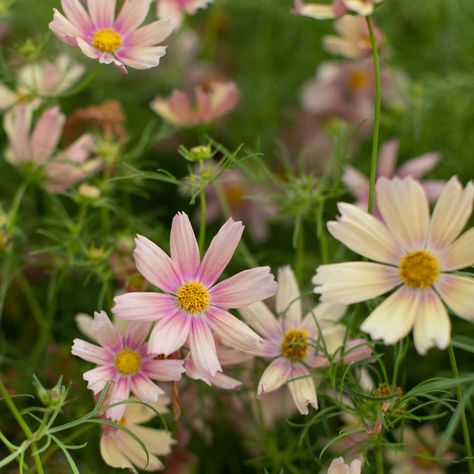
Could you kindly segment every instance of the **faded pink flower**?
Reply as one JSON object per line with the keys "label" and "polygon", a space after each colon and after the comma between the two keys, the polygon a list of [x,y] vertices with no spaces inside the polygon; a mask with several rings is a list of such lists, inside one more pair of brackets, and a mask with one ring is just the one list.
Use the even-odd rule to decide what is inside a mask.
{"label": "faded pink flower", "polygon": [[222,82],[224,81],[215,80],[210,82],[204,87],[195,87],[195,104],[193,104],[187,95],[182,91],[176,90],[167,98],[158,97],[150,104],[153,111],[159,115],[165,120],[175,125],[186,127],[190,127],[202,124],[207,124],[229,113],[237,105],[240,95],[236,84],[232,81]]}
{"label": "faded pink flower", "polygon": [[327,474],[361,474],[362,465],[360,460],[356,459],[350,465],[345,463],[343,457],[335,458],[331,463],[327,472]]}
{"label": "faded pink flower", "polygon": [[[129,323],[123,332],[113,325],[106,313],[102,312],[96,312],[92,321],[84,321],[84,315],[80,315],[79,323],[85,330],[87,337],[99,343],[100,347],[78,338],[73,340],[72,354],[90,362],[97,364],[97,368],[85,372],[83,377],[88,383],[88,388],[96,394],[101,392],[109,380],[114,382],[109,400],[110,405],[123,401],[128,400],[131,391],[141,400],[147,403],[155,403],[164,391],[151,380],[166,382],[179,380],[184,371],[183,360],[171,359],[157,360],[154,355],[149,353],[147,345],[144,341],[149,332],[151,324],[147,323]],[[119,420],[123,417],[126,405],[122,404],[108,409],[106,415],[113,420]]]}
{"label": "faded pink flower", "polygon": [[212,0],[156,0],[157,6],[157,16],[162,19],[169,20],[178,29],[181,25],[185,15],[192,15],[196,13],[198,9],[206,7]]}
{"label": "faded pink flower", "polygon": [[165,293],[139,292],[116,296],[113,311],[118,317],[133,321],[157,321],[150,336],[149,353],[169,355],[186,344],[190,349],[193,362],[201,374],[207,374],[213,377],[222,370],[216,351],[213,332],[228,346],[245,351],[252,352],[261,342],[259,336],[246,325],[228,312],[228,308],[240,308],[269,297],[277,291],[277,285],[268,267],[260,267],[243,271],[217,284],[217,280],[229,262],[241,238],[244,225],[229,218],[212,241],[201,262],[197,242],[188,215],[179,212],[173,219],[170,241],[170,258],[162,249],[145,237],[137,235],[134,255],[137,268],[146,279]]}
{"label": "faded pink flower", "polygon": [[160,20],[141,27],[148,13],[152,0],[125,0],[119,14],[115,16],[116,0],[87,0],[88,12],[84,7],[80,0],[61,0],[62,5],[65,16],[55,9],[53,20],[48,26],[56,36],[63,41],[78,48],[89,58],[96,59],[101,63],[108,64],[113,63],[126,73],[126,66],[136,69],[146,69],[158,66],[160,59],[166,53],[166,46],[156,46],[171,34],[173,27],[169,22]]}
{"label": "faded pink flower", "polygon": [[45,175],[45,188],[52,192],[63,192],[69,188],[75,183],[100,170],[103,164],[100,158],[90,158],[91,150],[94,145],[94,137],[90,134],[84,134],[63,151],[54,154],[64,127],[65,117],[56,106],[48,109],[42,113],[33,129],[31,128],[32,116],[34,109],[34,104],[22,104],[14,107],[5,114],[4,121],[4,126],[9,142],[5,157],[13,165],[17,167],[30,163],[42,167]]}
{"label": "faded pink flower", "polygon": [[474,228],[460,235],[471,215],[473,207],[474,185],[470,181],[464,189],[456,177],[452,177],[445,186],[430,217],[428,199],[422,186],[412,178],[395,178],[391,181],[383,177],[376,183],[376,198],[383,222],[351,204],[339,203],[338,208],[341,215],[337,221],[328,222],[328,229],[331,235],[355,252],[375,262],[348,262],[319,266],[312,281],[316,286],[314,291],[321,295],[321,300],[328,303],[351,304],[373,299],[395,289],[392,294],[373,310],[360,327],[374,339],[382,339],[385,344],[393,344],[405,337],[413,330],[415,348],[423,356],[431,347],[446,348],[451,340],[451,324],[445,304],[457,315],[470,321],[474,321],[474,278],[451,273],[474,264]]}
{"label": "faded pink flower", "polygon": [[294,12],[299,15],[306,16],[316,19],[331,19],[345,14],[349,12],[355,13],[362,16],[368,16],[373,13],[375,5],[380,3],[384,0],[332,0],[332,4],[315,4],[313,3],[305,4],[303,0],[294,0]]}
{"label": "faded pink flower", "polygon": [[[395,169],[399,147],[399,141],[395,139],[391,139],[383,144],[380,151],[377,167],[377,177],[385,177],[389,179],[396,177],[404,178],[408,176],[419,179],[435,167],[441,158],[439,153],[433,152],[422,155],[407,161],[397,170]],[[354,168],[346,165],[342,181],[357,200],[356,205],[363,210],[367,210],[369,191],[369,179]],[[424,188],[430,202],[436,201],[445,185],[446,181],[436,180],[428,180],[420,183]],[[376,207],[374,214],[380,217],[380,213]]]}

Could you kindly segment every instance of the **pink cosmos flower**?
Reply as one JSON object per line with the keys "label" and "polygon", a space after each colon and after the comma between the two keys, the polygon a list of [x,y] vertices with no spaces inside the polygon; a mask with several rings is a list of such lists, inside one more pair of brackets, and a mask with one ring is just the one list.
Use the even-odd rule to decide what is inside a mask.
{"label": "pink cosmos flower", "polygon": [[126,73],[126,66],[137,69],[146,69],[158,66],[160,59],[166,52],[166,46],[156,46],[169,36],[172,31],[172,25],[166,21],[156,21],[140,28],[147,15],[152,0],[125,0],[119,14],[115,17],[116,0],[87,0],[88,12],[79,0],[61,0],[62,5],[65,16],[55,9],[53,20],[48,26],[58,38],[71,45],[79,48],[85,55],[102,63],[108,64],[113,63]]}
{"label": "pink cosmos flower", "polygon": [[343,457],[335,458],[331,463],[327,472],[327,474],[361,474],[361,470],[362,466],[361,461],[357,459],[355,460],[349,465],[345,463]]}
{"label": "pink cosmos flower", "polygon": [[117,316],[132,321],[157,321],[149,339],[149,353],[169,355],[186,344],[190,348],[192,359],[200,373],[215,376],[222,368],[217,356],[213,332],[228,346],[251,353],[262,342],[258,335],[242,322],[228,312],[228,308],[240,308],[269,297],[277,291],[277,285],[268,267],[260,267],[243,271],[217,284],[217,280],[229,262],[239,243],[244,227],[241,222],[227,221],[213,239],[201,262],[197,242],[188,215],[179,212],[173,219],[170,241],[170,258],[162,249],[145,237],[137,235],[134,255],[137,268],[146,279],[166,293],[140,292],[116,296],[113,311]]}
{"label": "pink cosmos flower", "polygon": [[299,15],[307,16],[316,19],[331,19],[345,14],[349,12],[355,13],[362,16],[368,16],[373,13],[375,5],[382,2],[384,0],[332,0],[332,4],[315,4],[313,3],[305,4],[303,0],[294,0],[294,12]]}
{"label": "pink cosmos flower", "polygon": [[[404,178],[410,176],[416,179],[421,178],[437,165],[441,157],[439,153],[433,152],[422,155],[407,161],[397,170],[395,168],[399,147],[399,143],[397,139],[392,139],[383,144],[380,151],[377,167],[377,177],[385,177],[389,179],[396,177]],[[342,180],[347,187],[357,200],[356,205],[363,210],[367,210],[369,191],[369,179],[354,168],[350,166],[346,166]],[[427,195],[430,202],[436,201],[445,185],[445,181],[437,180],[428,180],[421,183]],[[380,213],[376,207],[374,214],[380,217]]]}
{"label": "pink cosmos flower", "polygon": [[157,15],[159,18],[169,20],[176,28],[180,28],[185,15],[192,15],[196,13],[198,9],[206,7],[212,0],[156,0],[157,4]]}
{"label": "pink cosmos flower", "polygon": [[375,298],[392,290],[397,289],[377,307],[362,324],[361,329],[370,334],[373,339],[381,339],[387,344],[393,344],[405,337],[413,329],[415,346],[419,354],[424,354],[432,347],[446,348],[450,342],[451,324],[444,303],[456,314],[470,321],[474,321],[474,278],[451,273],[474,264],[474,229],[470,229],[459,236],[469,219],[473,209],[474,187],[471,182],[463,189],[456,177],[451,178],[445,186],[430,217],[428,200],[425,191],[419,183],[411,178],[389,180],[381,177],[376,184],[376,196],[379,209],[384,223],[353,205],[339,202],[338,208],[341,215],[339,220],[327,223],[329,232],[350,249],[375,262],[352,262],[323,265],[319,267],[312,281],[316,285],[315,292],[321,294],[321,300],[330,303],[351,304]]}
{"label": "pink cosmos flower", "polygon": [[[264,337],[264,343],[258,354],[273,360],[262,375],[258,385],[257,399],[287,384],[295,404],[301,414],[308,415],[308,405],[318,408],[315,385],[308,367],[322,367],[329,364],[329,360],[322,351],[316,350],[312,341],[317,341],[325,345],[327,353],[332,356],[341,346],[346,328],[336,323],[346,311],[346,306],[334,304],[321,304],[303,318],[301,298],[294,274],[290,267],[282,267],[278,273],[279,288],[276,297],[276,313],[281,316],[278,320],[263,302],[259,302],[239,310],[246,322]],[[349,360],[357,360],[352,353]]]}
{"label": "pink cosmos flower", "polygon": [[195,103],[194,105],[186,94],[182,91],[176,90],[167,98],[157,97],[151,104],[151,108],[165,120],[175,125],[186,127],[190,127],[202,124],[206,124],[224,116],[234,109],[238,102],[240,97],[239,91],[236,84],[232,81],[224,82],[216,80],[210,82],[204,87],[195,87]]}
{"label": "pink cosmos flower", "polygon": [[[100,441],[100,454],[105,463],[114,468],[129,469],[136,474],[135,467],[147,471],[154,471],[161,470],[165,467],[157,456],[167,456],[171,451],[173,446],[176,442],[168,431],[164,430],[140,426],[143,423],[147,423],[157,416],[155,412],[146,406],[136,403],[125,405],[125,410],[119,424],[126,428],[143,442],[148,452],[148,465],[146,455],[142,447],[127,433],[112,426],[103,425],[103,429]],[[161,396],[158,401],[152,405],[161,415],[169,411],[167,407],[169,401],[165,396]]]}
{"label": "pink cosmos flower", "polygon": [[[96,394],[101,392],[109,380],[114,382],[109,401],[109,405],[129,399],[130,390],[141,400],[147,403],[155,403],[164,391],[151,380],[166,382],[179,380],[184,371],[183,360],[169,359],[157,360],[154,355],[149,353],[145,341],[150,329],[150,323],[129,323],[123,332],[114,326],[105,312],[96,312],[86,331],[89,338],[99,343],[100,347],[78,338],[73,340],[72,354],[99,366],[84,373],[83,377],[88,383],[88,388]],[[119,420],[123,417],[126,405],[122,404],[108,409],[106,414],[110,419]],[[81,321],[84,328],[83,315]]]}
{"label": "pink cosmos flower", "polygon": [[90,158],[91,150],[94,144],[94,137],[90,134],[85,134],[80,137],[67,148],[61,152],[55,153],[56,148],[64,127],[65,117],[56,106],[48,109],[42,113],[33,129],[31,129],[32,116],[35,106],[31,104],[21,104],[14,107],[5,114],[4,121],[4,126],[9,142],[5,157],[12,165],[17,167],[30,163],[43,167],[45,178],[45,188],[52,192],[63,192],[69,188],[75,183],[100,170],[102,166],[102,160],[98,158]]}

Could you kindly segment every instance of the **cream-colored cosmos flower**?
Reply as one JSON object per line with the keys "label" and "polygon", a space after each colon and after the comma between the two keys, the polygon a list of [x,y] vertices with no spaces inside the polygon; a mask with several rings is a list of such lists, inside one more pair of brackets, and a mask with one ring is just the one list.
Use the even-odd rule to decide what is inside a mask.
{"label": "cream-colored cosmos flower", "polygon": [[392,344],[403,338],[413,329],[415,346],[419,354],[425,354],[429,348],[436,346],[443,349],[449,345],[451,326],[445,305],[459,316],[468,320],[474,320],[474,278],[451,273],[474,264],[474,227],[459,236],[467,223],[473,209],[474,187],[471,181],[464,189],[455,176],[445,186],[430,218],[427,196],[421,185],[411,178],[388,180],[380,177],[376,186],[376,198],[384,223],[353,205],[345,203],[339,203],[340,217],[337,222],[328,222],[328,229],[333,236],[352,250],[375,262],[349,262],[320,266],[312,280],[323,302],[346,304],[351,304],[375,298],[397,288],[394,292],[377,307],[362,324],[361,329],[370,334],[373,339],[381,339],[387,344]]}

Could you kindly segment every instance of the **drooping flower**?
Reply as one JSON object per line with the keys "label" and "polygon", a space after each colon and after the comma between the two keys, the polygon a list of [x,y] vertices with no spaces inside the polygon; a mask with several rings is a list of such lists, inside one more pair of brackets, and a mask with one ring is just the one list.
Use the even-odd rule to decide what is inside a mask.
{"label": "drooping flower", "polygon": [[345,463],[343,457],[335,458],[331,463],[327,472],[327,474],[361,474],[362,465],[360,460],[356,459],[350,465]]}
{"label": "drooping flower", "polygon": [[361,329],[370,334],[373,339],[381,339],[387,344],[393,344],[406,336],[413,329],[415,346],[419,354],[424,354],[432,347],[446,348],[450,341],[451,325],[444,302],[454,313],[468,320],[474,320],[474,279],[451,273],[474,264],[474,228],[459,236],[473,211],[474,185],[470,182],[464,189],[454,176],[445,186],[430,217],[427,196],[421,185],[411,178],[389,180],[380,177],[376,186],[376,198],[384,223],[353,205],[341,202],[338,207],[341,216],[337,221],[328,223],[329,232],[350,249],[375,262],[347,262],[320,266],[312,281],[316,285],[315,292],[321,294],[321,301],[351,304],[375,298],[391,290],[397,289],[376,308],[362,324]]}
{"label": "drooping flower", "polygon": [[156,0],[157,4],[157,15],[159,18],[169,20],[178,29],[181,25],[185,15],[193,15],[200,9],[206,7],[212,0]]}
{"label": "drooping flower", "polygon": [[[391,139],[382,145],[378,160],[377,169],[377,177],[385,177],[389,179],[395,177],[404,178],[410,176],[416,179],[422,178],[427,173],[434,168],[441,158],[439,154],[435,152],[427,153],[407,161],[397,170],[395,168],[399,147],[399,142],[395,139]],[[357,200],[356,205],[365,211],[367,209],[369,192],[369,179],[357,170],[350,166],[346,166],[343,175],[342,180],[347,187]],[[435,201],[439,196],[446,183],[440,180],[428,180],[420,183],[424,188],[430,202]],[[380,213],[376,207],[374,213],[378,217],[380,217]]]}
{"label": "drooping flower", "polygon": [[173,219],[170,241],[170,258],[162,249],[145,237],[137,235],[134,255],[137,268],[146,280],[166,293],[146,292],[129,293],[116,297],[113,311],[118,317],[133,321],[157,321],[149,339],[149,353],[169,355],[186,344],[190,348],[192,359],[201,374],[215,375],[222,370],[217,356],[213,332],[228,346],[250,352],[262,342],[259,336],[246,325],[228,312],[229,308],[239,308],[272,296],[278,288],[268,267],[260,267],[243,271],[217,284],[217,280],[229,262],[239,243],[244,227],[241,222],[234,222],[231,218],[226,222],[212,241],[201,262],[197,242],[188,215],[179,212]]}
{"label": "drooping flower", "polygon": [[195,103],[193,104],[189,98],[183,91],[175,90],[169,98],[156,97],[151,104],[151,109],[165,120],[177,126],[190,127],[202,124],[206,124],[226,115],[237,105],[240,95],[236,84],[232,81],[223,82],[223,81],[214,80],[209,82],[205,87],[195,87]]}
{"label": "drooping flower", "polygon": [[16,89],[12,90],[1,84],[0,85],[0,111],[6,110],[18,103],[41,98],[57,97],[69,90],[80,78],[84,72],[83,66],[71,60],[71,58],[64,54],[60,54],[53,63],[45,60],[25,65],[18,70],[16,81]]}
{"label": "drooping flower", "polygon": [[4,126],[9,142],[5,157],[13,166],[19,167],[29,163],[42,167],[45,177],[44,185],[50,192],[63,192],[69,188],[75,183],[100,170],[102,166],[102,160],[98,158],[89,158],[94,144],[94,137],[90,134],[84,134],[63,151],[55,153],[56,148],[63,130],[65,117],[56,106],[49,108],[42,113],[33,130],[31,126],[34,104],[21,104],[14,107],[4,115]]}
{"label": "drooping flower", "polygon": [[[148,452],[148,465],[146,455],[142,447],[126,432],[112,426],[104,425],[100,441],[100,450],[101,456],[105,463],[114,468],[129,469],[136,474],[136,468],[147,471],[154,471],[161,470],[165,467],[157,456],[167,456],[171,451],[173,446],[176,442],[168,431],[154,428],[146,427],[140,425],[150,421],[157,416],[155,411],[143,405],[136,403],[125,404],[125,410],[119,422],[120,425],[127,429],[142,441]],[[167,413],[169,401],[165,396],[161,396],[158,401],[151,405],[161,414]]]}
{"label": "drooping flower", "polygon": [[306,16],[319,20],[336,18],[336,17],[344,15],[349,12],[355,13],[362,16],[368,16],[372,14],[376,5],[382,2],[384,0],[332,0],[332,4],[315,4],[313,3],[305,4],[303,0],[294,0],[294,12],[299,15]]}
{"label": "drooping flower", "polygon": [[[367,56],[371,54],[371,48],[369,30],[366,22],[363,18],[350,15],[345,15],[334,22],[334,28],[339,35],[328,35],[323,37],[323,43],[326,50],[331,53],[341,55],[350,58],[359,58]],[[374,30],[377,44],[380,46],[383,41],[383,34],[374,22]]]}
{"label": "drooping flower", "polygon": [[[122,332],[114,326],[105,312],[96,312],[93,320],[86,324],[82,315],[80,321],[88,337],[101,345],[95,345],[81,339],[73,339],[72,354],[99,366],[84,373],[83,377],[88,383],[88,388],[96,394],[101,392],[109,380],[114,382],[109,401],[109,405],[129,399],[130,391],[139,399],[147,403],[155,403],[164,391],[151,380],[166,382],[179,380],[184,371],[183,360],[171,359],[157,360],[154,355],[149,353],[145,339],[149,332],[151,324],[147,323],[129,323]],[[106,415],[113,420],[120,420],[124,413],[126,404],[122,404],[108,409]]]}
{"label": "drooping flower", "polygon": [[340,347],[344,338],[345,328],[336,322],[345,314],[346,306],[334,304],[321,304],[303,318],[301,298],[294,274],[290,267],[282,267],[278,273],[279,288],[276,297],[276,311],[280,318],[276,317],[264,303],[259,302],[239,310],[244,318],[264,339],[264,344],[257,354],[273,360],[259,379],[257,397],[259,398],[287,384],[296,406],[301,414],[308,414],[308,405],[318,408],[315,384],[307,367],[323,367],[329,363],[328,357],[321,351],[317,351],[311,341],[324,341],[327,353],[332,357]]}
{"label": "drooping flower", "polygon": [[80,49],[85,55],[102,63],[108,64],[113,63],[126,73],[126,66],[136,69],[146,69],[158,66],[160,59],[166,52],[166,46],[157,46],[171,34],[173,27],[169,22],[160,20],[141,27],[148,13],[152,0],[125,0],[119,14],[115,16],[116,0],[87,0],[87,11],[80,0],[61,0],[64,15],[54,8],[54,17],[49,26],[53,33],[61,40]]}

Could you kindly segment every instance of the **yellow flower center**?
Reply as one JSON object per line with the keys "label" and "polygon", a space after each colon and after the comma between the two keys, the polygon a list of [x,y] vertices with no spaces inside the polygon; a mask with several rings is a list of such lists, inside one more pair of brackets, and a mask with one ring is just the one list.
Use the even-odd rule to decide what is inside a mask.
{"label": "yellow flower center", "polygon": [[362,71],[355,71],[350,75],[349,80],[349,86],[350,90],[354,92],[358,92],[364,89],[368,86],[369,82],[369,78],[366,72]]}
{"label": "yellow flower center", "polygon": [[411,252],[400,259],[399,272],[402,280],[407,286],[415,288],[424,289],[430,287],[438,278],[440,274],[440,267],[438,259],[429,252],[425,250],[421,250],[417,251]]}
{"label": "yellow flower center", "polygon": [[306,342],[309,335],[308,331],[296,329],[291,329],[286,331],[283,337],[281,347],[282,355],[288,358],[293,361],[301,361],[306,355],[308,348],[308,346]]}
{"label": "yellow flower center", "polygon": [[[428,468],[432,467],[437,464],[436,463],[435,461],[426,457],[422,457],[416,456],[414,459],[415,464],[420,467],[424,468]],[[416,453],[417,455],[426,456],[433,456],[434,454],[431,450],[424,446],[421,446],[416,449]]]}
{"label": "yellow flower center", "polygon": [[231,207],[240,205],[243,202],[244,198],[244,193],[243,189],[237,186],[230,186],[225,189],[225,193],[228,201]]}
{"label": "yellow flower center", "polygon": [[210,297],[208,290],[200,283],[195,281],[193,282],[186,283],[180,287],[176,294],[180,308],[190,313],[201,313],[209,307]]}
{"label": "yellow flower center", "polygon": [[136,373],[140,370],[141,364],[141,358],[140,354],[135,351],[128,349],[123,349],[115,358],[115,366],[118,372],[122,375],[132,375]]}
{"label": "yellow flower center", "polygon": [[120,34],[114,30],[110,29],[102,29],[96,31],[93,36],[92,42],[92,46],[103,52],[108,53],[114,53],[119,49],[122,44],[122,38]]}

